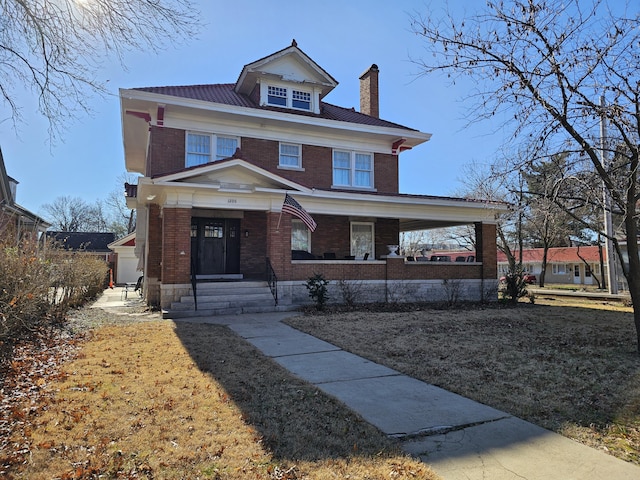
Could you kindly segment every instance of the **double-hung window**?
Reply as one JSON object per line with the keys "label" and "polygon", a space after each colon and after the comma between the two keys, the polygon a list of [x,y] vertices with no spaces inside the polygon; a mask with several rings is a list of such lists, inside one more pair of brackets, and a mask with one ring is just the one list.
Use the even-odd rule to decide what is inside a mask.
{"label": "double-hung window", "polygon": [[340,188],[344,186],[373,189],[373,155],[369,153],[357,152],[338,150],[333,150],[333,185]]}
{"label": "double-hung window", "polygon": [[298,90],[280,86],[268,85],[267,88],[267,104],[269,105],[285,107],[308,111],[312,111],[312,95],[310,91]]}
{"label": "double-hung window", "polygon": [[363,258],[367,253],[370,258],[375,258],[374,243],[374,224],[371,222],[351,222],[351,243],[350,254],[358,259]]}
{"label": "double-hung window", "polygon": [[205,164],[214,161],[232,157],[239,145],[239,141],[237,137],[232,137],[205,133],[187,132],[186,145],[186,159],[185,163],[187,167]]}
{"label": "double-hung window", "polygon": [[280,143],[279,148],[279,167],[298,169],[302,169],[302,145],[296,144]]}
{"label": "double-hung window", "polygon": [[268,102],[270,105],[287,106],[287,89],[282,87],[268,86]]}

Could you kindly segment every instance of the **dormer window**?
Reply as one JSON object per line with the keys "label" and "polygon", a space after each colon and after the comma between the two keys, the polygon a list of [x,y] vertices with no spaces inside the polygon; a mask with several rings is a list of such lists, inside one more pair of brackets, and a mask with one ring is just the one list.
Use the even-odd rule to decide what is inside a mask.
{"label": "dormer window", "polygon": [[312,111],[312,96],[311,92],[273,85],[267,85],[267,105],[284,107],[308,111]]}
{"label": "dormer window", "polygon": [[308,92],[293,90],[292,93],[292,107],[307,110],[311,110],[311,94]]}
{"label": "dormer window", "polygon": [[272,86],[268,86],[268,102],[270,105],[287,106],[287,89],[285,88]]}

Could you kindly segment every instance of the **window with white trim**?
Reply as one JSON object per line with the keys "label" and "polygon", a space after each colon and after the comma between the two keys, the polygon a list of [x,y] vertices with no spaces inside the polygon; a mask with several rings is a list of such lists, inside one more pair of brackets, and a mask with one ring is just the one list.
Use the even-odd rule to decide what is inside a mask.
{"label": "window with white trim", "polygon": [[302,168],[302,145],[296,144],[280,143],[279,148],[279,166],[287,168]]}
{"label": "window with white trim", "polygon": [[267,104],[269,105],[285,107],[308,111],[312,111],[312,93],[309,91],[290,89],[286,87],[273,85],[267,85]]}
{"label": "window with white trim", "polygon": [[592,270],[594,275],[601,275],[600,264],[593,264],[592,266]]}
{"label": "window with white trim", "polygon": [[193,132],[186,132],[186,151],[185,166],[188,167],[205,164],[214,161],[232,157],[239,145],[239,139],[236,137],[232,137],[213,134]]}
{"label": "window with white trim", "polygon": [[345,187],[343,186],[373,189],[373,155],[369,153],[340,150],[333,150],[333,186],[338,187]]}
{"label": "window with white trim", "polygon": [[355,256],[356,259],[362,259],[367,253],[370,259],[375,258],[374,239],[374,223],[370,222],[351,222],[351,228],[350,255]]}
{"label": "window with white trim", "polygon": [[271,84],[268,88],[268,94],[267,98],[268,104],[272,105],[283,106],[287,106],[287,89],[283,87],[271,86]]}
{"label": "window with white trim", "polygon": [[558,264],[554,263],[553,265],[552,263],[552,273],[555,275],[562,275],[566,274],[566,265],[564,264]]}
{"label": "window with white trim", "polygon": [[291,242],[291,250],[300,250],[308,252],[311,252],[311,232],[304,223],[300,220],[296,219],[292,219]]}

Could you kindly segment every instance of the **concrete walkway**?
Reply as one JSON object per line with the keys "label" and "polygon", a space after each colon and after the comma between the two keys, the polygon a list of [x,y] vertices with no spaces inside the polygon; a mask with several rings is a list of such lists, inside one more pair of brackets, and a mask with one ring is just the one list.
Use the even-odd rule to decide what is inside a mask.
{"label": "concrete walkway", "polygon": [[297,376],[315,385],[323,391],[337,398],[387,435],[398,438],[406,452],[428,464],[445,480],[508,479],[549,480],[553,479],[564,480],[640,479],[640,467],[633,465],[497,410],[420,381],[342,350],[333,345],[283,324],[281,320],[297,314],[293,312],[215,317],[188,320],[226,325],[265,354]]}
{"label": "concrete walkway", "polygon": [[[315,385],[323,391],[337,398],[387,435],[398,438],[406,452],[428,464],[445,480],[516,479],[539,480],[613,480],[640,479],[640,467],[633,465],[497,410],[420,381],[342,350],[333,345],[281,323],[284,318],[295,316],[296,312],[193,318],[184,321],[226,325],[265,354],[297,376]],[[124,301],[113,291],[103,296],[95,306],[104,308],[136,304],[136,300]]]}

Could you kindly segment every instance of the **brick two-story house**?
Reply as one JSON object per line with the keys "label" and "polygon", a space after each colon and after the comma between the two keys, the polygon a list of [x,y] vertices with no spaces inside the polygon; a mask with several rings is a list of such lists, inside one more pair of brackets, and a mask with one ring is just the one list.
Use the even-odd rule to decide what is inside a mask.
{"label": "brick two-story house", "polygon": [[[136,252],[144,272],[147,301],[177,311],[179,302],[190,304],[196,286],[201,308],[212,290],[223,289],[222,281],[236,281],[235,291],[250,280],[278,279],[274,294],[280,307],[309,302],[305,281],[318,272],[330,281],[334,301],[340,301],[338,284],[358,285],[360,301],[386,301],[394,294],[407,301],[442,299],[444,278],[459,281],[463,298],[478,299],[496,288],[495,215],[506,207],[496,203],[439,197],[399,194],[399,153],[428,141],[431,135],[379,118],[378,67],[374,65],[361,76],[360,111],[328,104],[323,100],[337,85],[337,81],[292,42],[291,46],[244,66],[235,83],[122,89],[120,93],[126,169],[143,175],[136,186],[127,187],[129,206],[137,209]],[[400,232],[462,224],[476,225],[476,263],[424,264],[389,254],[388,245],[398,245]],[[296,216],[281,211],[287,193],[317,223],[315,230]]]}

